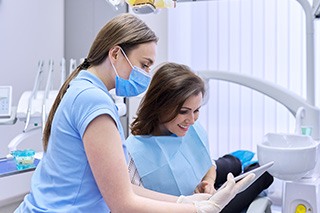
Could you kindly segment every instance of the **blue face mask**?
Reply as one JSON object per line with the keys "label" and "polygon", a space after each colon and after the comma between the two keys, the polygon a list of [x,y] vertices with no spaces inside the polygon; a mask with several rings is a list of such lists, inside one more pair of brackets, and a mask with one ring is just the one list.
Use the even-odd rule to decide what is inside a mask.
{"label": "blue face mask", "polygon": [[132,65],[128,58],[122,49],[121,50],[122,52],[132,68],[129,78],[130,79],[124,79],[119,76],[113,64],[112,65],[113,68],[116,74],[115,85],[116,95],[119,96],[129,97],[136,96],[144,92],[148,87],[150,83],[151,79],[150,75],[147,73],[142,69]]}

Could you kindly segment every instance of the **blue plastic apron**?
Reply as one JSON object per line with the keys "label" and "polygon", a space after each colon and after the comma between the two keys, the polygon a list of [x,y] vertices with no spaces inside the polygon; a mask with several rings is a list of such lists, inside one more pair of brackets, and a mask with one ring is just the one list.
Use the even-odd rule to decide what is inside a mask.
{"label": "blue plastic apron", "polygon": [[191,195],[196,187],[212,165],[208,147],[206,133],[199,124],[196,123],[190,127],[187,133],[184,137],[170,136],[129,136],[126,142],[127,149],[133,159],[144,187],[155,191],[179,196],[180,195]]}

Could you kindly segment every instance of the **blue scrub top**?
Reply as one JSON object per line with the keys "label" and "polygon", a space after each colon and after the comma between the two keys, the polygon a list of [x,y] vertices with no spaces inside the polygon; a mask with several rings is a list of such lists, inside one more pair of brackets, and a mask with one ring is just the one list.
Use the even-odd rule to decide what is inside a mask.
{"label": "blue scrub top", "polygon": [[[107,89],[101,80],[89,72],[83,70],[79,74],[71,83],[58,108],[54,116],[48,148],[41,161],[37,167],[32,178],[31,192],[25,196],[24,200],[15,212],[21,212],[25,213],[30,212],[78,212],[109,212],[109,209],[100,192],[94,178],[86,155],[82,138],[85,131],[89,123],[98,116],[104,114],[110,115],[114,120],[121,136],[122,141],[125,140],[123,131],[115,104]],[[126,148],[123,144],[124,151],[126,152]]]}

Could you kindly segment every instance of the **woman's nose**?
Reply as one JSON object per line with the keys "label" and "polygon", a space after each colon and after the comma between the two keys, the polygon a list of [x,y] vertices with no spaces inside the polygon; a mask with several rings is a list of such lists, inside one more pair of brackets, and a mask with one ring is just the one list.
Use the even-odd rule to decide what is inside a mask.
{"label": "woman's nose", "polygon": [[192,113],[190,113],[187,119],[188,123],[190,124],[194,124],[195,120],[195,115]]}

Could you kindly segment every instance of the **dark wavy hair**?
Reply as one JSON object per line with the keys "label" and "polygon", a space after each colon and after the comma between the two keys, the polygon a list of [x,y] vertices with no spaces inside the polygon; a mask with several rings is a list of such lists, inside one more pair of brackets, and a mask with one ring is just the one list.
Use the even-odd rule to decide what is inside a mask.
{"label": "dark wavy hair", "polygon": [[203,80],[191,70],[188,66],[175,63],[166,63],[157,68],[156,70],[149,87],[139,106],[137,113],[137,116],[131,124],[131,133],[134,135],[157,135],[156,133],[160,132],[159,128],[161,124],[168,122],[174,119],[178,114],[185,101],[191,96],[200,94],[201,92],[204,97],[205,93],[205,84]]}

